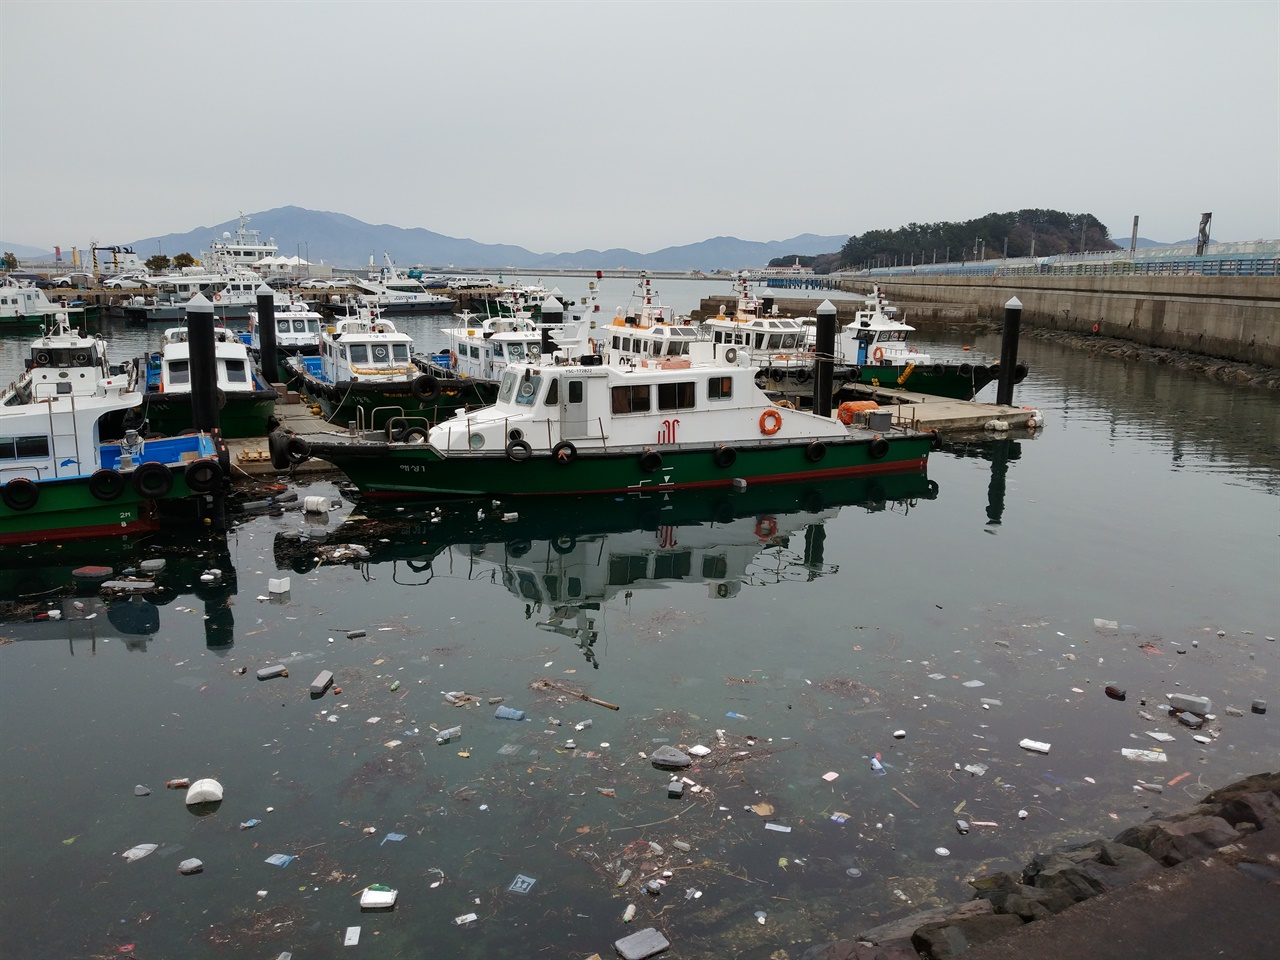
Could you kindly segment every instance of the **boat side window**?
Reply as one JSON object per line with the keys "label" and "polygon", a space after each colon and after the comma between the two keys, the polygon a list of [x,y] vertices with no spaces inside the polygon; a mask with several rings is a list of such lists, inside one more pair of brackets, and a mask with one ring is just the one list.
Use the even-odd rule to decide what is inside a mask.
{"label": "boat side window", "polygon": [[755,350],[763,349],[765,342],[765,336],[761,333],[757,333],[755,339]]}
{"label": "boat side window", "polygon": [[396,362],[401,363],[408,362],[410,358],[409,345],[402,343],[397,343],[392,345],[393,354],[393,358]]}
{"label": "boat side window", "polygon": [[479,345],[472,344],[470,347],[470,356],[474,359],[480,359],[481,353]]}
{"label": "boat side window", "polygon": [[724,335],[721,331],[717,330],[714,333],[714,343],[722,343]]}
{"label": "boat side window", "polygon": [[553,406],[559,404],[558,392],[559,378],[551,378],[545,402],[549,406]]}
{"label": "boat side window", "polygon": [[526,379],[522,379],[517,390],[516,403],[519,405],[530,406],[536,403],[542,380],[541,376],[534,375]]}
{"label": "boat side window", "polygon": [[498,399],[503,402],[510,401],[514,395],[519,378],[519,374],[513,370],[508,370],[503,377],[500,387]]}
{"label": "boat side window", "polygon": [[190,376],[189,361],[183,360],[177,360],[169,362],[169,382],[172,384],[186,384],[190,383]]}
{"label": "boat side window", "polygon": [[644,413],[650,411],[650,387],[646,384],[628,385],[613,386],[611,396],[613,414]]}
{"label": "boat side window", "polygon": [[225,361],[226,380],[230,383],[248,383],[247,369],[245,361],[237,359],[230,359]]}
{"label": "boat side window", "polygon": [[495,358],[500,358],[504,357],[504,352],[502,342],[491,342],[492,351]]}
{"label": "boat side window", "polygon": [[662,383],[658,385],[658,410],[669,410],[692,409],[695,405],[696,390],[694,382],[690,381],[670,383]]}
{"label": "boat side window", "polygon": [[629,337],[624,337],[622,341],[622,348],[623,352],[632,352],[632,339]]}
{"label": "boat side window", "polygon": [[621,338],[617,335],[612,336],[612,345],[613,349],[617,350],[621,349]]}
{"label": "boat side window", "polygon": [[728,399],[732,397],[733,377],[725,376],[727,377],[713,377],[708,382],[708,397],[713,400],[720,399]]}
{"label": "boat side window", "polygon": [[0,437],[0,460],[7,460],[28,458],[45,457],[49,456],[49,444],[47,436],[23,436],[21,437]]}
{"label": "boat side window", "polygon": [[570,404],[578,404],[583,402],[584,398],[584,384],[582,380],[570,380],[568,383],[568,399]]}
{"label": "boat side window", "polygon": [[350,345],[350,359],[352,363],[368,363],[368,349],[367,344],[358,343]]}

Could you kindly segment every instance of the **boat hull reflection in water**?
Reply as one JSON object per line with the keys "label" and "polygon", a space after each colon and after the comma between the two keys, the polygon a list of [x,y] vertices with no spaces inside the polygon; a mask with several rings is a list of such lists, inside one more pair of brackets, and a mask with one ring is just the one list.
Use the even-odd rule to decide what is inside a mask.
{"label": "boat hull reflection in water", "polygon": [[[494,580],[526,605],[526,615],[539,629],[574,639],[591,665],[598,667],[594,647],[597,634],[591,613],[621,593],[662,587],[673,582],[705,582],[710,597],[730,599],[746,587],[790,580],[811,580],[836,571],[824,561],[825,523],[845,508],[908,510],[937,496],[937,484],[922,474],[900,474],[835,481],[751,487],[741,492],[683,491],[661,496],[605,496],[521,498],[517,511],[497,500],[474,500],[425,505],[415,514],[388,510],[371,501],[341,528],[342,547],[295,531],[277,534],[273,548],[277,567],[304,574],[329,559],[354,559],[361,564],[394,564],[393,580],[406,586],[429,584],[439,568],[469,567],[471,579],[482,578],[487,565]],[[364,548],[353,553],[346,544],[358,544]]]}

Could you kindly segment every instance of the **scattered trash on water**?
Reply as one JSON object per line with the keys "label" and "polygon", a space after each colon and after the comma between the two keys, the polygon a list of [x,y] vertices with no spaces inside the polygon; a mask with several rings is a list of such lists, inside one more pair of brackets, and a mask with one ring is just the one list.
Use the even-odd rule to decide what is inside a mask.
{"label": "scattered trash on water", "polygon": [[840,775],[836,772],[826,772],[822,777],[823,781],[831,782],[837,779]]}
{"label": "scattered trash on water", "polygon": [[259,669],[255,673],[259,681],[280,677],[288,677],[288,669],[282,664],[276,664],[271,666]]}
{"label": "scattered trash on water", "polygon": [[252,818],[239,824],[239,828],[243,830],[251,829],[262,823],[260,819]]}
{"label": "scattered trash on water", "polygon": [[1127,694],[1126,690],[1116,685],[1107,685],[1104,690],[1106,696],[1114,700],[1125,701]]}
{"label": "scattered trash on water", "polygon": [[1026,750],[1037,753],[1046,754],[1050,752],[1051,746],[1049,743],[1041,742],[1028,739],[1023,739],[1019,744],[1020,747]]}
{"label": "scattered trash on water", "polygon": [[351,946],[358,945],[360,939],[361,927],[357,926],[346,927],[344,939],[344,946]]}
{"label": "scattered trash on water", "polygon": [[985,686],[985,682],[976,679],[974,680],[965,681],[962,685],[969,688],[977,688]]}
{"label": "scattered trash on water", "polygon": [[939,846],[941,847],[936,847],[934,852],[941,857],[946,857],[950,855],[950,852],[948,848]]}
{"label": "scattered trash on water", "polygon": [[137,797],[142,797],[149,796],[151,793],[150,789],[140,784],[135,786],[134,791],[134,795]]}
{"label": "scattered trash on water", "polygon": [[475,913],[469,913],[454,918],[453,922],[457,925],[464,925],[476,921],[479,916]]}
{"label": "scattered trash on water", "polygon": [[773,822],[765,822],[765,829],[778,832],[790,833],[792,829],[790,826],[786,826]]}
{"label": "scattered trash on water", "polygon": [[177,778],[166,781],[166,787],[170,789],[185,789],[190,786],[190,782],[189,778]]}
{"label": "scattered trash on water", "polygon": [[178,863],[178,872],[184,875],[190,875],[202,872],[204,866],[201,860],[194,858],[189,858]]}
{"label": "scattered trash on water", "polygon": [[193,782],[187,792],[185,799],[186,805],[192,805],[204,803],[214,803],[223,800],[224,791],[222,786],[216,779],[206,778]]}
{"label": "scattered trash on water", "polygon": [[398,891],[388,886],[381,884],[374,884],[367,887],[362,891],[360,899],[360,907],[367,910],[388,909],[394,907],[398,895]]}
{"label": "scattered trash on water", "polygon": [[397,833],[387,833],[379,845],[380,847],[389,841],[394,842],[399,842],[406,839],[406,835]]}
{"label": "scattered trash on water", "polygon": [[1148,731],[1146,735],[1160,742],[1169,742],[1176,739],[1173,735],[1160,731]]}
{"label": "scattered trash on water", "polygon": [[979,776],[985,775],[989,768],[988,765],[981,763],[973,763],[963,767],[964,771],[968,772],[972,775]]}
{"label": "scattered trash on water", "polygon": [[758,923],[765,924],[767,920],[767,915],[765,911],[759,910],[754,913]]}
{"label": "scattered trash on water", "polygon": [[159,845],[152,843],[143,843],[135,846],[124,852],[122,856],[126,861],[131,862],[142,859],[155,851]]}
{"label": "scattered trash on water", "polygon": [[264,860],[264,862],[281,867],[288,865],[294,858],[294,856],[282,854],[274,854]]}
{"label": "scattered trash on water", "polygon": [[522,874],[518,874],[513,880],[507,889],[510,892],[522,895],[527,895],[537,881],[536,878]]}
{"label": "scattered trash on water", "polygon": [[1121,752],[1124,757],[1145,762],[1167,762],[1167,755],[1159,751],[1144,750],[1129,748],[1122,748]]}

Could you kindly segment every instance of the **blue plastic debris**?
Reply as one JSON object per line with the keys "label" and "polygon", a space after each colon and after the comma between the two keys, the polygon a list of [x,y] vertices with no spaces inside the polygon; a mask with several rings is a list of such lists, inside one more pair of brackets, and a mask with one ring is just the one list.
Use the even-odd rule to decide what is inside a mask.
{"label": "blue plastic debris", "polygon": [[395,833],[388,833],[379,844],[380,846],[389,841],[398,842],[405,840],[407,835]]}
{"label": "blue plastic debris", "polygon": [[265,859],[265,862],[274,865],[282,867],[288,865],[294,859],[293,855],[275,854]]}

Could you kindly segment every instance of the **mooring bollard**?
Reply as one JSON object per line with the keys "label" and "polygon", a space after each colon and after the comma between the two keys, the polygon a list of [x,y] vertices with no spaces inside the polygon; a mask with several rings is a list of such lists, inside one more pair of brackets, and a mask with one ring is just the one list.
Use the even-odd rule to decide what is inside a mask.
{"label": "mooring bollard", "polygon": [[270,382],[275,382],[280,375],[278,367],[274,291],[263,282],[256,290],[256,321],[258,333],[261,370]]}
{"label": "mooring bollard", "polygon": [[1013,405],[1013,390],[1015,381],[1022,305],[1016,296],[1006,302],[1004,313],[1004,325],[1001,348],[1000,370],[997,391],[996,404],[1008,406]]}
{"label": "mooring bollard", "polygon": [[829,417],[831,413],[837,313],[836,307],[829,299],[825,299],[816,311],[816,329],[814,362],[815,366],[813,412],[819,416]]}
{"label": "mooring bollard", "polygon": [[218,403],[218,395],[214,331],[215,321],[212,301],[197,293],[187,304],[186,315],[190,365],[192,418],[195,430],[211,431],[220,426]]}

